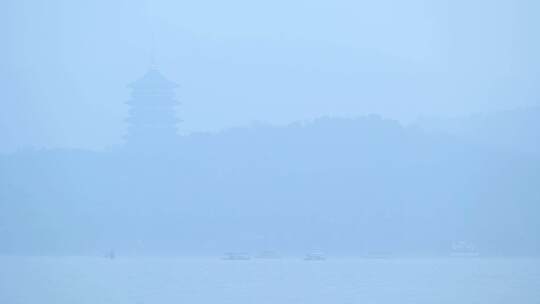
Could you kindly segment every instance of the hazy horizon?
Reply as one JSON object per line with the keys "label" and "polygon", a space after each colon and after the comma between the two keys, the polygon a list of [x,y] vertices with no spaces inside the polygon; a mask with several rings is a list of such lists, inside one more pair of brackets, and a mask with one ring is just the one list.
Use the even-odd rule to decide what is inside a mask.
{"label": "hazy horizon", "polygon": [[180,84],[176,94],[181,102],[177,113],[183,121],[179,126],[179,132],[213,131],[248,125],[255,121],[279,125],[322,117],[354,117],[375,114],[407,124],[421,117],[457,117],[539,105],[540,40],[533,32],[539,25],[535,17],[540,8],[536,1],[436,1],[416,0],[405,3],[393,0],[370,2],[348,1],[277,1],[255,4],[241,0],[224,3],[210,0],[185,3],[170,0],[148,1],[106,1],[76,2],[61,0],[42,2],[27,0],[7,0],[0,14],[3,26],[0,31],[7,47],[0,49],[0,97],[4,105],[0,118],[0,150],[7,151],[29,146],[101,149],[120,143],[126,130],[128,84],[143,75],[153,62],[170,79]]}
{"label": "hazy horizon", "polygon": [[396,304],[483,304],[502,303],[539,304],[540,262],[540,39],[540,0],[285,0],[259,1],[241,0],[0,0],[0,289],[0,304],[161,304],[172,303],[299,304],[359,303]]}

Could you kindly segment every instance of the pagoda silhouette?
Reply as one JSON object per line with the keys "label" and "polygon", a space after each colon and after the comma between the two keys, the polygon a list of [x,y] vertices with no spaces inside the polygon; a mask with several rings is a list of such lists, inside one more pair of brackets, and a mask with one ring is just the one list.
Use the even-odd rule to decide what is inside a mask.
{"label": "pagoda silhouette", "polygon": [[144,76],[129,85],[132,90],[131,98],[127,103],[129,107],[129,116],[127,121],[129,125],[126,139],[127,147],[139,150],[156,151],[169,149],[174,147],[178,139],[177,130],[177,126],[179,119],[177,118],[175,108],[178,104],[175,95],[175,90],[179,85],[164,77],[156,68],[150,68]]}

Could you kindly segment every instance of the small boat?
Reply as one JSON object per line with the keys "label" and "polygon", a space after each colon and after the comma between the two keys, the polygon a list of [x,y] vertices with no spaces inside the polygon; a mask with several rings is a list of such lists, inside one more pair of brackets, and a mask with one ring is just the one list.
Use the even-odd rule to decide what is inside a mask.
{"label": "small boat", "polygon": [[228,252],[227,254],[226,252],[222,259],[224,260],[233,261],[250,260],[251,258],[249,255],[249,254],[242,252]]}
{"label": "small boat", "polygon": [[105,258],[113,260],[116,258],[116,255],[114,251],[112,250],[108,252],[104,255]]}
{"label": "small boat", "polygon": [[470,243],[464,241],[460,241],[458,242],[454,242],[452,245],[450,256],[453,257],[476,257],[480,256],[480,254],[476,246]]}
{"label": "small boat", "polygon": [[313,252],[307,253],[304,258],[305,261],[322,261],[326,260],[326,256],[321,252],[319,251],[315,251]]}
{"label": "small boat", "polygon": [[364,258],[373,259],[388,259],[392,257],[392,256],[391,252],[385,251],[368,251],[364,256]]}
{"label": "small boat", "polygon": [[254,257],[257,259],[280,259],[281,257],[277,252],[271,251],[263,251],[261,252]]}

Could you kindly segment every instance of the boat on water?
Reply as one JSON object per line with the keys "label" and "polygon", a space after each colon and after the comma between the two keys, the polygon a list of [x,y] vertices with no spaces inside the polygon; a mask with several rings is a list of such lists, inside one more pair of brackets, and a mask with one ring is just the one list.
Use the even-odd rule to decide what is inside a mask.
{"label": "boat on water", "polygon": [[243,252],[228,252],[227,254],[226,252],[222,259],[224,260],[233,261],[241,261],[250,260],[251,258],[252,257],[248,254]]}
{"label": "boat on water", "polygon": [[318,251],[314,251],[314,252],[307,253],[304,257],[304,260],[307,261],[322,261],[326,260],[326,256],[322,252]]}
{"label": "boat on water", "polygon": [[368,251],[364,256],[364,258],[373,259],[388,259],[392,257],[392,253],[387,251]]}
{"label": "boat on water", "polygon": [[475,245],[471,243],[463,241],[458,241],[460,242],[454,242],[452,245],[450,256],[453,257],[476,257],[480,256],[480,253]]}
{"label": "boat on water", "polygon": [[281,257],[277,252],[273,251],[263,251],[259,253],[254,257],[257,259],[280,259]]}
{"label": "boat on water", "polygon": [[114,260],[116,257],[116,253],[112,250],[111,250],[105,254],[104,256],[107,260],[108,259]]}

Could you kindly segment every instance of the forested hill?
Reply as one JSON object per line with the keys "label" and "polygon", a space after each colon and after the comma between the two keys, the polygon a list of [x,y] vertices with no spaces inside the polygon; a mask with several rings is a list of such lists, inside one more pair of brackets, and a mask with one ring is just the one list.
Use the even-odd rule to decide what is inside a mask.
{"label": "forested hill", "polygon": [[[483,135],[464,131],[456,132],[419,125],[407,127],[374,115],[355,119],[322,118],[312,122],[281,127],[258,125],[210,134],[194,134],[179,138],[174,148],[147,147],[140,151],[120,147],[105,153],[65,150],[26,151],[0,157],[0,253],[57,254],[92,254],[111,248],[131,254],[218,254],[228,250],[275,250],[285,252],[302,252],[314,248],[345,255],[358,255],[372,251],[384,251],[399,254],[448,254],[452,242],[464,240],[476,244],[487,255],[528,255],[540,253],[540,237],[532,231],[540,231],[540,162],[537,154],[491,144]],[[532,140],[538,134],[529,130]],[[527,147],[535,147],[536,143],[527,143]]]}
{"label": "forested hill", "polygon": [[461,140],[490,147],[494,149],[504,150],[518,154],[540,156],[540,107],[531,107],[484,114],[477,114],[459,118],[431,119],[426,118],[417,120],[414,125],[428,131],[440,133],[445,133],[460,138]]}

